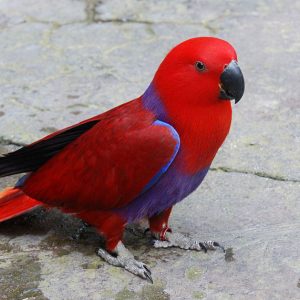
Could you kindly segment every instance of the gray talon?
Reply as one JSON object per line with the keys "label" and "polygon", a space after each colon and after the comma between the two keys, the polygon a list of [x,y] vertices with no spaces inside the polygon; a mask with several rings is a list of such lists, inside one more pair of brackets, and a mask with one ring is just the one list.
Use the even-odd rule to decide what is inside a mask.
{"label": "gray talon", "polygon": [[190,238],[178,233],[174,233],[168,232],[166,235],[166,241],[162,241],[158,239],[154,242],[154,247],[159,248],[177,247],[183,249],[187,250],[187,249],[191,250],[204,251],[205,253],[209,250],[216,250],[217,247],[221,249],[225,252],[225,248],[218,243],[219,242],[211,241],[205,241],[201,242]]}
{"label": "gray talon", "polygon": [[207,248],[205,246],[201,241],[199,244],[202,250],[206,253],[207,252]]}
{"label": "gray talon", "polygon": [[153,285],[153,280],[151,276],[150,274],[149,276],[149,273],[145,271],[144,274],[147,280],[149,280]]}
{"label": "gray talon", "polygon": [[129,272],[142,278],[148,280],[152,283],[154,283],[153,282],[150,269],[143,263],[136,260],[135,260],[134,256],[130,253],[128,249],[127,250],[121,241],[117,246],[114,251],[117,255],[116,257],[115,257],[107,251],[103,249],[100,248],[98,251],[98,255],[107,262],[112,265],[117,267],[121,267],[128,271]]}
{"label": "gray talon", "polygon": [[147,265],[144,264],[143,266],[149,274],[152,274],[151,271],[147,266]]}
{"label": "gray talon", "polygon": [[212,241],[205,241],[204,244],[205,245],[207,249],[212,250],[216,250],[216,248],[219,248],[223,250],[224,251],[225,251],[224,247],[219,244],[218,242]]}
{"label": "gray talon", "polygon": [[214,242],[213,245],[214,247],[218,247],[219,248],[225,253],[226,252],[225,247],[221,245],[217,242]]}

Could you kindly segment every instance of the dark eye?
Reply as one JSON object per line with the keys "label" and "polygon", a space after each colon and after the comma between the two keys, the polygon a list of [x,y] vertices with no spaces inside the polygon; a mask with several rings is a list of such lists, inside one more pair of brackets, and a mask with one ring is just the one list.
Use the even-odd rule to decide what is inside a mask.
{"label": "dark eye", "polygon": [[195,66],[197,70],[202,72],[205,71],[206,68],[203,62],[199,61],[198,60],[195,64]]}

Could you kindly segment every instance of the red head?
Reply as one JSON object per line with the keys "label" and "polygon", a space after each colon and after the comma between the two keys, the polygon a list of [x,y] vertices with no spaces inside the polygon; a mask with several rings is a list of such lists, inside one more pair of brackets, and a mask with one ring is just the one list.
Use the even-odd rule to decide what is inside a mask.
{"label": "red head", "polygon": [[240,99],[244,90],[244,85],[242,73],[240,72],[239,67],[235,63],[235,71],[232,71],[230,76],[233,77],[228,87],[224,87],[227,81],[221,82],[221,77],[224,71],[231,64],[237,61],[237,56],[233,47],[227,42],[218,38],[208,37],[200,37],[191,39],[183,42],[173,48],[162,62],[158,69],[154,79],[154,84],[164,103],[167,107],[170,101],[174,102],[175,97],[182,105],[204,106],[218,103],[224,101],[220,99],[220,92],[228,92],[227,99],[235,98],[237,102]]}
{"label": "red head", "polygon": [[218,38],[208,37],[201,37],[187,40],[173,48],[162,62],[155,75],[153,83],[156,91],[168,115],[168,121],[174,126],[181,136],[182,148],[189,157],[185,165],[190,165],[189,169],[194,171],[202,167],[209,165],[225,138],[229,130],[231,119],[231,105],[229,100],[234,99],[237,103],[242,96],[244,91],[244,81],[243,76],[237,63],[237,56],[233,47],[227,42]]}

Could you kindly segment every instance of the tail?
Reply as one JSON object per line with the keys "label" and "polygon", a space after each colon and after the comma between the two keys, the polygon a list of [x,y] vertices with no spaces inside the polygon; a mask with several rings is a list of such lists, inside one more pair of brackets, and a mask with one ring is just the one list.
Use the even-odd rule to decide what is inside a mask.
{"label": "tail", "polygon": [[25,194],[24,194],[22,190],[16,187],[11,188],[7,188],[0,193],[0,222],[10,219],[31,210],[34,208],[42,205],[42,203],[36,200],[31,198]]}

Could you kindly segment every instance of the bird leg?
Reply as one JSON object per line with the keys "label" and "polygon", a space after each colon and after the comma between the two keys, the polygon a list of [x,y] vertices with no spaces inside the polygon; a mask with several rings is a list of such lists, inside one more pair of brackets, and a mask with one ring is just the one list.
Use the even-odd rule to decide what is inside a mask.
{"label": "bird leg", "polygon": [[136,260],[133,255],[124,245],[120,240],[113,252],[111,253],[101,248],[98,250],[97,254],[104,260],[110,264],[117,267],[121,267],[133,274],[134,274],[153,283],[152,277],[151,276],[151,272],[148,266],[145,264],[141,262]]}
{"label": "bird leg", "polygon": [[166,240],[166,234],[167,232],[171,232],[171,230],[168,226],[169,215],[170,216],[172,208],[172,206],[164,211],[150,218],[149,219],[150,230],[152,234],[155,239],[163,241]]}
{"label": "bird leg", "polygon": [[103,260],[112,265],[117,267],[121,267],[125,269],[131,273],[136,275],[153,283],[150,270],[143,262],[137,261],[134,257],[121,241],[126,223],[126,221],[119,215],[113,212],[105,211],[95,211],[89,212],[89,211],[78,214],[78,216],[82,219],[89,224],[93,225],[105,240],[105,249],[102,248],[98,249],[97,253]]}
{"label": "bird leg", "polygon": [[207,252],[209,250],[215,250],[218,248],[222,249],[225,253],[225,248],[217,242],[213,241],[201,241],[190,238],[183,235],[179,233],[172,233],[172,230],[168,226],[168,221],[172,208],[172,207],[154,216],[149,219],[150,229],[155,239],[154,244],[154,248],[164,248],[175,247],[187,250],[194,250]]}

